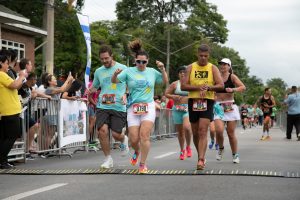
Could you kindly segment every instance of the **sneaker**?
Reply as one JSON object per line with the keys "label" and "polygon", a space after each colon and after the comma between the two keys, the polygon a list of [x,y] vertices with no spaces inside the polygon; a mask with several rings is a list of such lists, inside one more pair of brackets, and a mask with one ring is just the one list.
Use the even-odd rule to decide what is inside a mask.
{"label": "sneaker", "polygon": [[233,163],[237,164],[240,163],[239,155],[237,152],[234,156],[233,154]]}
{"label": "sneaker", "polygon": [[135,152],[132,156],[130,160],[131,165],[135,166],[138,160],[139,153],[137,152]]}
{"label": "sneaker", "polygon": [[260,140],[263,141],[266,139],[266,136],[262,136]]}
{"label": "sneaker", "polygon": [[123,157],[127,155],[128,155],[129,151],[128,142],[128,138],[125,134],[124,137],[124,139],[123,144],[122,142],[120,146],[121,152],[121,156],[123,156]]}
{"label": "sneaker", "polygon": [[266,136],[265,140],[271,140],[271,138],[268,134],[268,136]]}
{"label": "sneaker", "polygon": [[214,141],[211,141],[209,145],[209,149],[212,149],[214,145]]}
{"label": "sneaker", "polygon": [[190,146],[187,146],[186,149],[186,153],[187,157],[190,157],[188,158],[192,157],[192,150]]}
{"label": "sneaker", "polygon": [[179,159],[182,160],[186,159],[185,158],[185,150],[182,150],[180,153]]}
{"label": "sneaker", "polygon": [[300,136],[298,136],[298,141],[300,141]]}
{"label": "sneaker", "polygon": [[35,159],[31,154],[27,154],[26,156],[26,160],[35,160]]}
{"label": "sneaker", "polygon": [[218,150],[219,150],[219,144],[215,144],[215,149]]}
{"label": "sneaker", "polygon": [[144,164],[140,164],[139,167],[139,173],[142,174],[147,174],[148,172],[147,166]]}
{"label": "sneaker", "polygon": [[220,147],[216,156],[216,160],[221,161],[224,153],[224,147],[222,150]]}
{"label": "sneaker", "polygon": [[10,164],[6,162],[1,164],[0,165],[0,169],[14,169],[15,167],[15,166]]}
{"label": "sneaker", "polygon": [[200,159],[197,164],[197,170],[203,170],[205,168],[206,160],[207,159]]}
{"label": "sneaker", "polygon": [[110,158],[106,158],[105,157],[104,162],[100,167],[106,169],[112,168],[113,166],[113,161],[112,157],[108,157]]}

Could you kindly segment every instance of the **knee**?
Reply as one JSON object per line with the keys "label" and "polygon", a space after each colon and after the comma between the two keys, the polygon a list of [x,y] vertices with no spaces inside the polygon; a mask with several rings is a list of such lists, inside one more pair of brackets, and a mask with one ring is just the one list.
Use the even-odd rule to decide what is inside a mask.
{"label": "knee", "polygon": [[150,135],[146,133],[141,133],[140,138],[141,142],[146,142],[150,141]]}

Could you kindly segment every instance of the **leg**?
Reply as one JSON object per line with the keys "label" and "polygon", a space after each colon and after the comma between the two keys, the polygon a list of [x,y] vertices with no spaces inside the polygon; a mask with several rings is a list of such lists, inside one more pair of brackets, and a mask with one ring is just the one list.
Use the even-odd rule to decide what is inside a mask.
{"label": "leg", "polygon": [[198,122],[198,129],[197,133],[199,137],[198,147],[199,153],[198,160],[203,160],[205,159],[205,155],[207,147],[207,134],[208,128],[210,121],[209,119],[204,118],[200,118],[200,120]]}
{"label": "leg", "polygon": [[287,115],[287,120],[286,133],[286,137],[287,139],[291,139],[291,135],[293,128],[293,120],[291,115]]}
{"label": "leg", "polygon": [[231,145],[232,154],[236,154],[237,152],[237,148],[238,144],[237,139],[235,134],[236,122],[237,121],[230,121],[228,122],[227,123],[227,132],[229,139],[230,147]]}
{"label": "leg", "polygon": [[191,124],[190,124],[188,116],[186,117],[184,117],[183,122],[183,130],[185,133],[185,135],[186,145],[190,147],[191,143],[192,132],[191,129]]}
{"label": "leg", "polygon": [[194,122],[196,123],[191,123],[193,138],[194,145],[197,151],[198,155],[199,158],[199,153],[198,146],[199,142],[198,127],[198,122]]}
{"label": "leg", "polygon": [[214,123],[215,123],[216,133],[216,141],[219,145],[219,146],[222,150],[224,147],[224,138],[223,134],[224,130],[224,122],[222,120],[218,119],[216,119]]}
{"label": "leg", "polygon": [[134,151],[138,153],[140,151],[140,147],[139,140],[140,142],[139,131],[140,127],[138,126],[130,126],[129,128],[128,126],[129,137],[129,141],[130,139],[131,146],[134,150]]}
{"label": "leg", "polygon": [[149,151],[150,147],[150,134],[154,124],[153,123],[153,122],[145,120],[146,121],[142,121],[140,130],[139,131],[140,140],[141,150],[141,158],[140,163],[145,164]]}
{"label": "leg", "polygon": [[98,134],[100,142],[100,144],[104,154],[106,157],[110,155],[110,148],[109,135],[109,131],[108,126],[107,124],[103,124],[99,129],[98,127]]}
{"label": "leg", "polygon": [[178,139],[180,147],[180,150],[183,151],[184,149],[185,137],[184,133],[183,126],[182,124],[176,124],[176,129],[178,133]]}

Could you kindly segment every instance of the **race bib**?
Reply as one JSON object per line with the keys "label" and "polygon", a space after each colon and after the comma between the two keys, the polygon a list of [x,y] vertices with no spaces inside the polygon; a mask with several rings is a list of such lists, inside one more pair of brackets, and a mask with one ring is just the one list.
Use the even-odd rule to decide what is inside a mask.
{"label": "race bib", "polygon": [[183,104],[179,105],[175,105],[175,107],[176,111],[187,112],[188,111],[188,107],[187,104]]}
{"label": "race bib", "polygon": [[148,104],[146,103],[135,103],[137,104],[133,104],[133,113],[136,115],[140,115],[147,114],[148,112]]}
{"label": "race bib", "polygon": [[102,97],[102,104],[115,104],[116,100],[115,94],[103,94]]}
{"label": "race bib", "polygon": [[247,112],[242,112],[242,116],[247,116]]}
{"label": "race bib", "polygon": [[193,111],[206,111],[207,109],[207,100],[201,99],[194,99],[193,102]]}
{"label": "race bib", "polygon": [[230,112],[234,111],[233,106],[233,102],[228,102],[224,103],[221,103],[221,106],[223,107],[225,114],[226,112]]}

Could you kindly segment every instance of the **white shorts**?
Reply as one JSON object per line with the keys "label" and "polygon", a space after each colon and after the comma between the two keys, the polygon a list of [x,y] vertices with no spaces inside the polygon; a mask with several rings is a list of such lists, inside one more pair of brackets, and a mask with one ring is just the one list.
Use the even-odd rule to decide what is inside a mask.
{"label": "white shorts", "polygon": [[[235,104],[232,105],[233,111],[228,112],[224,112],[224,116],[221,119],[220,116],[219,115],[215,115],[214,117],[215,121],[216,119],[220,119],[223,121],[233,121],[240,120],[240,115],[238,106]],[[224,108],[221,106],[223,110],[224,111]],[[217,102],[215,103],[219,103],[221,102]]]}
{"label": "white shorts", "polygon": [[156,114],[155,106],[155,102],[154,101],[150,103],[148,103],[148,113],[146,114],[141,115],[137,115],[133,113],[133,105],[130,106],[127,110],[127,119],[128,127],[135,126],[140,126],[141,122],[144,121],[150,121],[154,123],[155,122]]}

